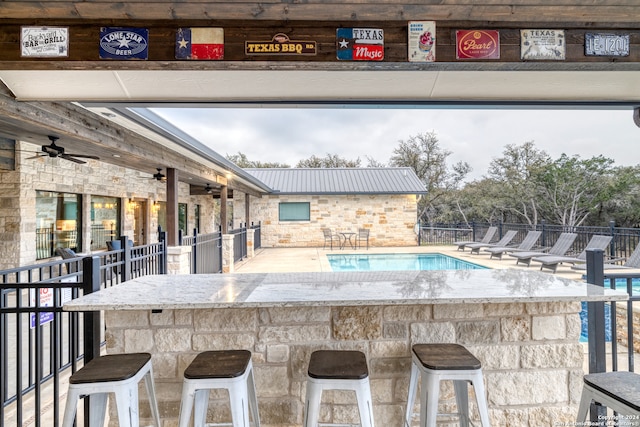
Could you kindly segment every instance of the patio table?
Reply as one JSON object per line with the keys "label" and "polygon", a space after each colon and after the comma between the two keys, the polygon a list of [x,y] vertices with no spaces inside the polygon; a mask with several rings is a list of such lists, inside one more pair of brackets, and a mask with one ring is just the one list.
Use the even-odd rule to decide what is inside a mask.
{"label": "patio table", "polygon": [[343,236],[341,247],[341,249],[344,249],[348,241],[352,249],[355,249],[355,243],[353,240],[353,236],[354,236],[358,233],[352,232],[339,232],[339,234]]}

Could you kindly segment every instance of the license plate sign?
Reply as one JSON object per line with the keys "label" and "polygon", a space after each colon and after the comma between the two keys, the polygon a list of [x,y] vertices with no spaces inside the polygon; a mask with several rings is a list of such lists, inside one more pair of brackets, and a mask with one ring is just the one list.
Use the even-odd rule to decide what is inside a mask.
{"label": "license plate sign", "polygon": [[610,34],[604,33],[585,33],[585,54],[589,56],[628,56],[629,52],[630,40],[629,35]]}

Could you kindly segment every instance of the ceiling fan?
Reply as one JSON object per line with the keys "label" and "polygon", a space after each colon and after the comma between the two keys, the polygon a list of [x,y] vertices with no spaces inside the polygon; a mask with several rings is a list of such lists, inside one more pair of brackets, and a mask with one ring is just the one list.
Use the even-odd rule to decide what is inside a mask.
{"label": "ceiling fan", "polygon": [[87,163],[79,158],[85,158],[90,159],[99,160],[99,157],[91,155],[75,154],[66,153],[64,148],[60,146],[56,145],[56,141],[60,138],[53,136],[48,136],[48,137],[52,144],[48,145],[43,145],[41,148],[42,153],[40,153],[34,156],[29,158],[30,159],[42,157],[60,158],[71,161],[77,163],[82,164]]}
{"label": "ceiling fan", "polygon": [[213,191],[213,186],[212,188],[208,182],[206,186],[204,189],[205,190],[207,194],[211,194]]}
{"label": "ceiling fan", "polygon": [[156,180],[159,181],[163,181],[167,178],[166,177],[162,172],[162,168],[156,168],[157,172],[151,176]]}

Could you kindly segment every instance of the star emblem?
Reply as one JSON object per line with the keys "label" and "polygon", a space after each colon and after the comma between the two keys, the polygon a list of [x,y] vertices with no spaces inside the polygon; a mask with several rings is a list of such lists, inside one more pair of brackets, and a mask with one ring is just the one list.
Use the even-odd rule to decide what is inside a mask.
{"label": "star emblem", "polygon": [[189,42],[182,37],[182,39],[178,41],[179,48],[187,48],[187,46]]}
{"label": "star emblem", "polygon": [[124,38],[121,38],[119,41],[119,48],[129,48],[129,43],[131,41]]}
{"label": "star emblem", "polygon": [[348,47],[349,43],[346,39],[342,39],[339,43],[339,47],[342,48],[346,48]]}

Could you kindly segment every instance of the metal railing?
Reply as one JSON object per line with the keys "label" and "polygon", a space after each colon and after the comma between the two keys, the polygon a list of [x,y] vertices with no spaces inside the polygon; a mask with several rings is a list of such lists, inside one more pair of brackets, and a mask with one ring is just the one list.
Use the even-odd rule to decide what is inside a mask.
{"label": "metal railing", "polygon": [[229,230],[229,234],[234,235],[234,244],[233,242],[234,250],[234,263],[243,259],[247,256],[247,242],[246,223],[244,227],[241,225],[239,229]]}
{"label": "metal railing", "polygon": [[256,226],[252,223],[250,228],[254,230],[254,249],[262,248],[261,247],[261,222],[259,222]]}
{"label": "metal railing", "polygon": [[[64,303],[85,294],[116,285],[130,278],[151,274],[165,274],[167,270],[166,244],[163,234],[159,243],[129,248],[125,243],[127,239],[123,237],[123,249],[82,257],[78,257],[0,271],[0,426],[21,426],[32,423],[42,426],[44,414],[49,413],[46,425],[58,426],[60,418],[59,398],[65,390],[61,390],[61,383],[64,378],[77,370],[81,364],[98,355],[104,334],[99,312],[81,313],[64,312],[62,308]],[[83,425],[89,425],[86,419]]]}
{"label": "metal railing", "polygon": [[199,234],[195,228],[192,236],[183,236],[179,231],[179,246],[191,246],[190,261],[190,270],[191,274],[199,274],[222,273],[222,258],[223,254],[222,247],[222,234],[220,230],[218,232],[205,234]]}
{"label": "metal railing", "polygon": [[542,232],[539,242],[539,247],[548,247],[553,246],[560,234],[564,232],[571,232],[576,233],[577,237],[567,255],[576,255],[584,249],[594,234],[612,236],[612,240],[605,255],[610,258],[625,258],[629,256],[640,242],[640,229],[618,227],[612,222],[607,226],[589,226],[571,227],[549,224],[544,221],[534,226],[524,224],[502,223],[494,224],[473,222],[468,225],[454,224],[436,224],[429,226],[417,224],[418,245],[438,245],[451,244],[456,241],[465,240],[472,240],[476,241],[482,238],[488,228],[493,225],[499,228],[494,238],[496,242],[509,230],[516,230],[517,233],[513,241],[516,245],[523,240],[528,231],[537,230]]}
{"label": "metal railing", "polygon": [[[604,274],[604,262],[605,256],[603,250],[591,250],[587,251],[587,283],[613,289],[622,289],[629,294],[629,299],[625,302],[586,302],[588,333],[588,351],[589,361],[588,365],[589,373],[606,372],[609,368],[613,371],[625,370],[631,372],[635,372],[635,353],[640,350],[640,342],[636,342],[634,335],[639,327],[634,311],[634,305],[640,301],[640,295],[636,290],[640,285],[640,273],[631,273],[623,271]],[[596,425],[600,425],[606,414],[606,408],[598,404],[592,404],[590,410],[591,421]],[[627,353],[626,366],[620,364],[621,349]],[[610,356],[606,355],[608,342],[611,350]]]}

